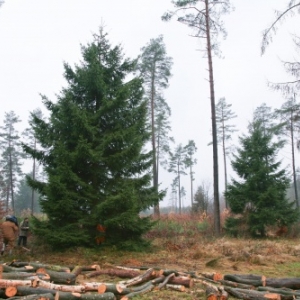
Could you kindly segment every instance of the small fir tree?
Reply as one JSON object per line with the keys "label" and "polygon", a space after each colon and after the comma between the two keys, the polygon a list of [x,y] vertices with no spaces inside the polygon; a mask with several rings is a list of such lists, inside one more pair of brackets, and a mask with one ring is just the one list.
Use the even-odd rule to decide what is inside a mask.
{"label": "small fir tree", "polygon": [[293,208],[294,203],[289,203],[286,198],[286,193],[290,182],[287,176],[285,169],[280,169],[280,162],[276,162],[276,157],[278,150],[282,147],[282,143],[278,142],[271,142],[274,135],[273,131],[266,131],[263,124],[260,120],[255,120],[249,126],[249,136],[240,137],[241,146],[238,150],[237,154],[232,162],[233,169],[242,180],[238,181],[233,179],[225,194],[230,207],[233,213],[244,215],[250,232],[253,236],[266,236],[266,226],[273,225],[285,226],[296,222],[298,218],[298,211]]}

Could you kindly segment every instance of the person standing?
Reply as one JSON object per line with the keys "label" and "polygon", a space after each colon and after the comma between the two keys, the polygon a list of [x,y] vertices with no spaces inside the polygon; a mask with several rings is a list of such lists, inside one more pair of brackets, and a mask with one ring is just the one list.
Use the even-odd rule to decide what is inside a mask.
{"label": "person standing", "polygon": [[22,246],[20,245],[22,244],[24,248],[25,247],[27,246],[27,239],[29,231],[29,221],[27,217],[21,222],[19,230],[18,246]]}
{"label": "person standing", "polygon": [[1,231],[3,239],[3,247],[1,251],[1,255],[5,253],[11,254],[15,244],[16,235],[18,231],[17,219],[13,216],[8,215],[5,219],[1,226]]}

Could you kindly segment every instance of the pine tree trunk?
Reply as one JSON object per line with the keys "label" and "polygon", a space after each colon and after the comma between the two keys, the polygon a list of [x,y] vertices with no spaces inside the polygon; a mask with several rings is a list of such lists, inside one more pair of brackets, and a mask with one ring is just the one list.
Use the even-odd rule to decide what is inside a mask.
{"label": "pine tree trunk", "polygon": [[206,13],[205,11],[206,27],[207,49],[208,60],[209,78],[210,89],[211,109],[212,128],[213,150],[213,172],[214,194],[214,231],[216,236],[219,236],[221,231],[220,212],[219,194],[219,190],[218,159],[217,138],[216,115],[215,103],[214,82],[213,73],[212,54],[210,32],[209,15],[208,0],[205,0],[205,7]]}

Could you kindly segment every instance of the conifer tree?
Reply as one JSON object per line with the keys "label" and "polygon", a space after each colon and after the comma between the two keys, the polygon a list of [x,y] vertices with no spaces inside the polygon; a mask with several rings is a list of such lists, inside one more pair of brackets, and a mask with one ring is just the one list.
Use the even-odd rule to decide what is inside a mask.
{"label": "conifer tree", "polygon": [[[231,109],[232,104],[227,104],[225,98],[220,98],[216,106],[216,116],[217,128],[218,142],[221,144],[222,148],[224,167],[225,189],[226,192],[227,188],[228,181],[227,170],[227,165],[228,145],[226,144],[230,139],[231,141],[231,134],[236,131],[236,126],[232,124],[229,123],[232,119],[237,117],[236,115]],[[227,209],[227,204],[226,197],[225,199],[225,205]]]}
{"label": "conifer tree", "polygon": [[202,183],[198,188],[195,194],[192,208],[192,212],[197,213],[206,214],[210,211],[212,210],[212,197],[210,194],[210,184],[203,182]]}
{"label": "conifer tree", "polygon": [[5,113],[4,125],[0,127],[0,149],[2,152],[2,156],[0,162],[0,166],[2,170],[3,180],[5,182],[6,202],[6,211],[10,208],[14,211],[14,195],[17,182],[19,177],[22,173],[21,166],[22,165],[21,161],[24,157],[21,146],[20,137],[17,130],[16,131],[15,125],[21,121],[17,115],[13,111],[9,111],[11,112]]}
{"label": "conifer tree", "polygon": [[239,149],[232,162],[233,169],[241,179],[239,180],[233,179],[225,194],[230,207],[233,213],[243,214],[248,226],[250,233],[254,236],[258,235],[261,236],[266,236],[266,227],[270,225],[287,226],[297,221],[298,217],[298,211],[293,207],[295,203],[289,203],[286,198],[286,192],[290,183],[285,169],[280,169],[281,163],[276,161],[276,156],[279,150],[282,146],[282,142],[272,142],[274,132],[265,130],[263,123],[259,120],[255,120],[249,126],[249,135],[240,137],[241,146]]}
{"label": "conifer tree", "polygon": [[191,202],[191,208],[193,205],[193,197],[194,199],[193,191],[193,187],[194,175],[193,166],[197,163],[197,159],[194,158],[194,154],[196,153],[197,149],[195,142],[193,140],[189,140],[187,145],[185,147],[186,151],[185,164],[188,169],[189,167],[190,183]]}
{"label": "conifer tree", "polygon": [[[22,211],[26,210],[32,212],[32,188],[30,188],[28,184],[25,175],[18,183],[17,189],[15,197],[15,211],[16,215],[21,215]],[[40,212],[40,209],[38,201],[33,202],[33,209],[36,213]],[[37,200],[38,198],[38,194],[35,190],[34,192],[34,196]],[[31,172],[30,174],[26,175],[32,177],[32,176]]]}
{"label": "conifer tree", "polygon": [[215,94],[213,64],[213,53],[219,54],[218,39],[219,34],[226,36],[226,32],[223,25],[221,18],[222,15],[228,13],[231,9],[230,0],[217,1],[215,0],[176,0],[171,1],[175,8],[175,11],[169,11],[162,16],[163,20],[168,21],[175,16],[178,21],[192,28],[194,32],[193,36],[201,39],[205,41],[204,52],[207,57],[209,77],[210,98],[211,106],[212,137],[213,155],[213,170],[214,192],[214,229],[216,236],[220,235],[221,227],[219,191],[218,153],[217,144],[217,130],[216,119]]}
{"label": "conifer tree", "polygon": [[[36,150],[38,146],[37,143],[37,139],[35,136],[34,129],[31,127],[24,129],[23,136],[24,142],[26,141],[27,144],[34,150]],[[31,203],[30,207],[31,211],[31,215],[33,215],[35,210],[34,209],[34,208],[39,206],[36,203],[36,193],[32,187],[31,194]],[[38,167],[36,163],[36,160],[33,156],[32,163],[32,172],[31,176],[34,181],[35,179],[38,171]],[[32,115],[36,115],[39,119],[42,119],[43,117],[42,111],[39,109],[35,109],[32,113]],[[33,123],[32,122],[32,116],[30,116],[29,120],[29,124]],[[19,186],[23,188],[23,183]],[[26,189],[26,193],[27,195],[27,191]]]}
{"label": "conifer tree", "polygon": [[[172,58],[167,56],[166,48],[163,39],[162,35],[155,39],[151,39],[147,45],[141,49],[142,53],[141,52],[139,67],[140,73],[144,81],[145,93],[145,97],[148,103],[148,114],[151,131],[151,139],[153,159],[153,185],[158,192],[159,180],[158,178],[159,174],[159,169],[160,157],[169,152],[169,147],[168,143],[173,140],[168,135],[168,131],[170,131],[170,126],[167,118],[172,114],[170,108],[163,96],[163,91],[169,86],[169,79],[171,76]],[[159,205],[156,205],[154,209],[154,214],[159,217]]]}
{"label": "conifer tree", "polygon": [[289,142],[291,148],[292,170],[294,190],[294,194],[296,202],[297,207],[299,208],[299,204],[297,184],[296,164],[295,153],[295,148],[296,144],[295,139],[295,132],[297,129],[297,124],[299,121],[300,108],[300,104],[296,102],[295,96],[291,98],[284,103],[282,105],[280,109],[275,110],[275,114],[279,117],[279,122],[280,131],[281,135],[285,136],[287,141]]}
{"label": "conifer tree", "polygon": [[186,165],[186,160],[185,162],[186,156],[186,148],[181,145],[183,144],[179,144],[175,149],[174,153],[170,152],[169,166],[168,171],[175,174],[176,176],[174,181],[173,179],[173,185],[176,185],[178,193],[179,207],[179,214],[181,214],[182,205],[181,196],[181,175],[186,175],[185,171]]}
{"label": "conifer tree", "polygon": [[142,79],[132,75],[136,68],[136,60],[125,59],[120,46],[111,46],[106,34],[101,27],[98,35],[94,34],[93,41],[86,46],[82,46],[82,62],[74,68],[65,63],[65,75],[68,85],[62,91],[56,104],[43,96],[43,101],[50,114],[49,121],[43,120],[34,115],[32,124],[35,134],[44,150],[37,150],[25,145],[25,151],[42,163],[48,178],[48,183],[28,178],[29,184],[41,193],[41,207],[48,217],[46,221],[35,221],[35,234],[54,247],[91,246],[95,245],[97,223],[106,227],[106,244],[112,243],[125,249],[139,247],[147,244],[141,236],[153,226],[150,217],[140,218],[139,213],[158,203],[159,197],[151,185],[152,153],[143,149],[150,139],[150,133],[146,124],[147,104],[143,99]]}

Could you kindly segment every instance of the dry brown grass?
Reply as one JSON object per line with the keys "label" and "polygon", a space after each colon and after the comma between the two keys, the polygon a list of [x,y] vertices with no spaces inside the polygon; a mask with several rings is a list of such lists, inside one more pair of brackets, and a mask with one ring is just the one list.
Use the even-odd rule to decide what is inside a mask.
{"label": "dry brown grass", "polygon": [[[223,274],[258,274],[273,277],[300,277],[300,245],[300,239],[296,237],[276,238],[270,238],[262,240],[255,240],[247,238],[213,237],[209,218],[194,217],[194,221],[181,216],[179,221],[172,215],[170,218],[164,217],[164,224],[160,224],[147,236],[152,240],[153,248],[146,253],[125,252],[110,248],[87,249],[79,248],[57,253],[51,252],[45,248],[39,247],[34,248],[32,252],[28,253],[21,250],[16,250],[14,258],[17,259],[31,261],[38,261],[69,266],[97,264],[104,268],[120,265],[131,267],[155,267],[163,269],[182,271],[193,271],[197,273],[210,272],[217,272]],[[197,284],[185,294],[177,292],[163,291],[150,293],[134,299],[205,299],[203,292],[203,286]],[[92,280],[99,281],[110,280],[115,281],[119,279],[97,277]]]}

